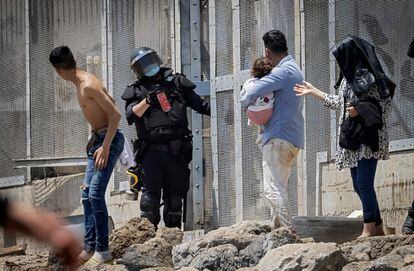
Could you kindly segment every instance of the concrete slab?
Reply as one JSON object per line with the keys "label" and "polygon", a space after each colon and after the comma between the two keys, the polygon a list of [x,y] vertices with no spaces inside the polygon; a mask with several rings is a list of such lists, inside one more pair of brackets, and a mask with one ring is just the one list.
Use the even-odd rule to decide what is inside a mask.
{"label": "concrete slab", "polygon": [[350,241],[355,239],[362,233],[363,223],[362,219],[349,218],[343,217],[333,217],[311,216],[298,216],[293,218],[293,224],[296,231],[300,238],[304,238],[311,237],[317,242],[331,242],[342,243]]}

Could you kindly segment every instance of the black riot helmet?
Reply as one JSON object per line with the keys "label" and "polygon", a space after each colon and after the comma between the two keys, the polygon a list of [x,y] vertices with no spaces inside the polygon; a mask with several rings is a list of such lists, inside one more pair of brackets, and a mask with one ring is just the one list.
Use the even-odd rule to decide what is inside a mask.
{"label": "black riot helmet", "polygon": [[134,50],[131,55],[130,61],[130,65],[133,70],[137,76],[138,80],[144,77],[148,77],[150,78],[154,77],[160,73],[162,61],[155,50],[147,47],[141,47]]}

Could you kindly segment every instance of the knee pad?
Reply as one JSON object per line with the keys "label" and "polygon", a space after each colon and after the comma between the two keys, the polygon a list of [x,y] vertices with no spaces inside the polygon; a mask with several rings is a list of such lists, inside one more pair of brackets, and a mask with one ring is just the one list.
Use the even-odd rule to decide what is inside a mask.
{"label": "knee pad", "polygon": [[176,195],[172,195],[167,198],[166,198],[164,207],[163,216],[165,224],[168,227],[176,227],[181,228],[182,210],[182,198]]}
{"label": "knee pad", "polygon": [[160,221],[159,204],[160,199],[157,196],[145,193],[144,192],[141,196],[140,206],[141,216],[143,218],[147,218],[156,228]]}

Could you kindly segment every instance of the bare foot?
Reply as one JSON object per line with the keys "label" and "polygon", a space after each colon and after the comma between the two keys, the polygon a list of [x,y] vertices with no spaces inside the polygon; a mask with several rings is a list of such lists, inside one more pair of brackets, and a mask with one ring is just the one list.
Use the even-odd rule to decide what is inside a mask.
{"label": "bare foot", "polygon": [[377,233],[375,225],[375,222],[371,223],[364,223],[363,231],[361,235],[356,239],[359,239],[369,237],[375,236]]}

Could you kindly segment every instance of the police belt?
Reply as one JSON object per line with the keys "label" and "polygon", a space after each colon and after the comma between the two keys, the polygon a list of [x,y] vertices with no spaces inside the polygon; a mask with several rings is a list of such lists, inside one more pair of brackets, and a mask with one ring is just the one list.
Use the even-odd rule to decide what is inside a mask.
{"label": "police belt", "polygon": [[159,151],[164,152],[169,152],[170,148],[170,144],[168,143],[163,144],[157,143],[149,143],[148,147],[147,145],[147,150]]}

